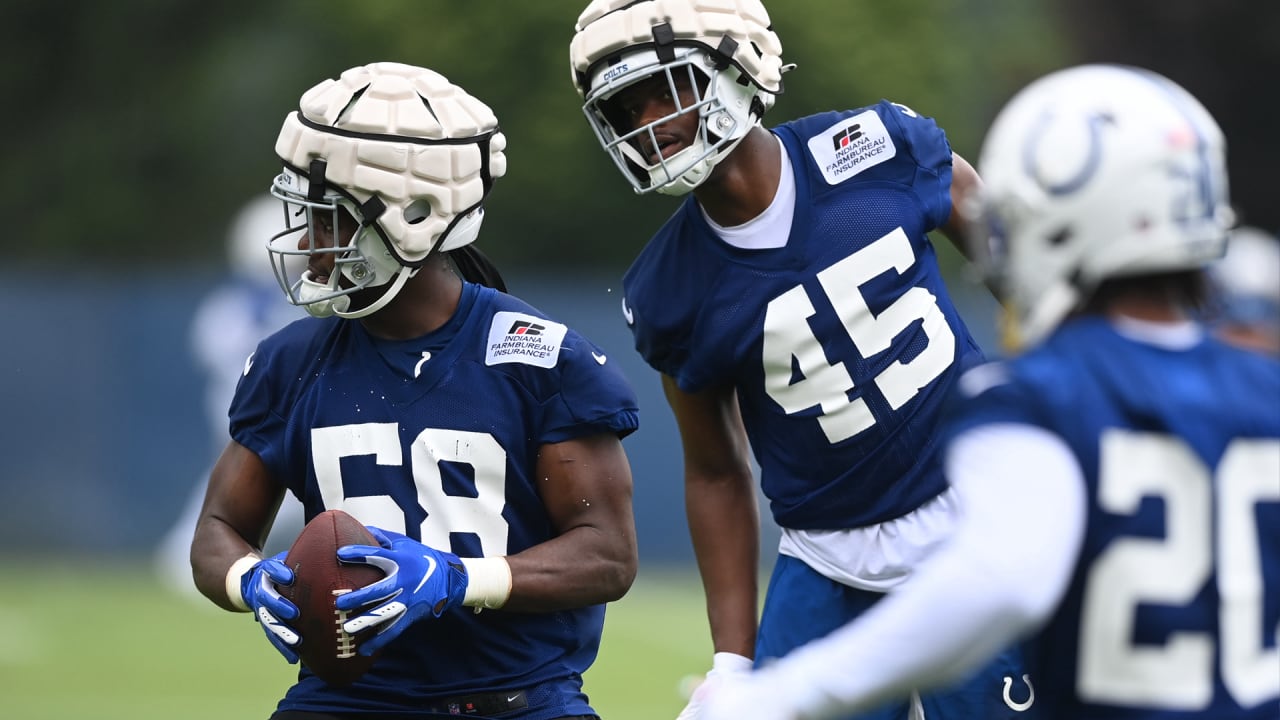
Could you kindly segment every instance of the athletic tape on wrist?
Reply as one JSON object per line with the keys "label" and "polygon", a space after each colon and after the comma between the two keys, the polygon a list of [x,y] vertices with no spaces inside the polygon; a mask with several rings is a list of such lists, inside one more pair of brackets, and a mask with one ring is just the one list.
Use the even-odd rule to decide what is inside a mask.
{"label": "athletic tape on wrist", "polygon": [[225,589],[229,602],[237,611],[248,612],[252,610],[245,601],[241,593],[241,580],[245,573],[250,572],[252,568],[261,558],[255,554],[250,553],[235,561],[228,570],[225,581]]}
{"label": "athletic tape on wrist", "polygon": [[484,557],[482,558],[462,558],[461,560],[468,573],[468,584],[462,604],[466,606],[489,609],[498,609],[504,606],[509,597],[512,586],[512,577],[510,567],[505,557]]}

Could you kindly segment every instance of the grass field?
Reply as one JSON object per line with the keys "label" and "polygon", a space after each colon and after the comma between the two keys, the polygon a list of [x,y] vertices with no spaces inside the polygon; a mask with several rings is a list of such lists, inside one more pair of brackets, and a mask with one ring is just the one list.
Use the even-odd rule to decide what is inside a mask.
{"label": "grass field", "polygon": [[[248,615],[227,613],[210,604],[179,597],[164,589],[146,565],[59,562],[39,564],[0,564],[0,716],[22,720],[242,720],[265,719],[296,672],[267,643]],[[684,704],[678,689],[682,677],[705,670],[711,654],[699,583],[693,573],[655,571],[642,574],[627,597],[609,607],[600,658],[586,677],[586,689],[604,720],[658,720],[675,717]]]}

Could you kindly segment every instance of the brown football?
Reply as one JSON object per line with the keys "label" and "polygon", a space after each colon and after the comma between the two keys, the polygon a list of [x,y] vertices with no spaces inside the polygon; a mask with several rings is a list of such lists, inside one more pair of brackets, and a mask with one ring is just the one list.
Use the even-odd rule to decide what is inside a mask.
{"label": "brown football", "polygon": [[294,582],[287,586],[277,586],[280,592],[299,608],[299,617],[290,622],[300,635],[300,644],[295,648],[301,662],[320,678],[335,686],[349,685],[367,671],[375,659],[356,653],[360,635],[352,636],[343,630],[341,625],[355,613],[337,611],[335,597],[382,579],[384,572],[371,565],[341,563],[335,554],[339,547],[355,544],[376,546],[377,542],[370,532],[350,514],[340,510],[327,510],[308,522],[288,552],[285,563],[295,573]]}

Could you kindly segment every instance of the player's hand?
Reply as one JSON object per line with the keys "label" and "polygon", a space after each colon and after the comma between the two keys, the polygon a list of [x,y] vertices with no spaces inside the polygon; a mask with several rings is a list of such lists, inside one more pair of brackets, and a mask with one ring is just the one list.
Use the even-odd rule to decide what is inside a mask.
{"label": "player's hand", "polygon": [[345,622],[342,629],[352,634],[367,628],[377,628],[377,634],[361,642],[358,649],[361,654],[371,655],[393,640],[411,623],[428,615],[438,617],[448,610],[462,604],[468,583],[467,572],[458,556],[432,548],[398,533],[369,526],[369,530],[378,541],[379,546],[352,545],[339,548],[337,552],[340,561],[375,565],[386,573],[386,578],[336,598],[336,607],[340,610],[349,611],[371,604],[375,606]]}
{"label": "player's hand", "polygon": [[299,613],[296,606],[277,591],[276,585],[291,585],[294,580],[294,573],[283,563],[288,551],[283,551],[272,557],[260,560],[241,577],[240,591],[245,604],[251,609],[272,645],[292,664],[298,662],[298,656],[293,649],[300,641],[298,633],[284,621],[296,619]]}
{"label": "player's hand", "polygon": [[[751,670],[753,662],[750,658],[727,652],[719,652],[714,655],[712,669],[706,673],[703,680],[694,690],[687,705],[678,716],[676,720],[705,720],[706,716],[703,710],[706,699],[715,693],[717,687],[731,677],[747,675]],[[751,713],[741,717],[755,717]]]}
{"label": "player's hand", "polygon": [[787,704],[789,696],[786,689],[766,679],[758,672],[743,672],[722,676],[713,684],[708,686],[701,699],[701,708],[699,720],[739,720],[746,717],[755,720],[799,720],[800,715]]}

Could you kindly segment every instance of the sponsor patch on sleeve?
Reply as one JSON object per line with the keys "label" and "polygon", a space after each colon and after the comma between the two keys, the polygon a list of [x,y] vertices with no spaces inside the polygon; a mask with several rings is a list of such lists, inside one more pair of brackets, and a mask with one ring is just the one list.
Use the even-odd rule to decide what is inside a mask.
{"label": "sponsor patch on sleeve", "polygon": [[555,366],[567,329],[565,325],[522,313],[505,311],[494,314],[488,336],[485,361],[488,366],[514,362],[546,368]]}
{"label": "sponsor patch on sleeve", "polygon": [[831,185],[835,185],[868,169],[896,157],[896,147],[880,116],[872,109],[855,116],[843,119],[808,140],[807,144],[826,181]]}

